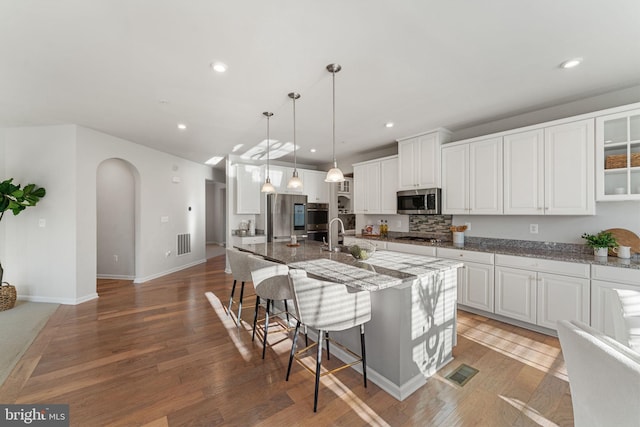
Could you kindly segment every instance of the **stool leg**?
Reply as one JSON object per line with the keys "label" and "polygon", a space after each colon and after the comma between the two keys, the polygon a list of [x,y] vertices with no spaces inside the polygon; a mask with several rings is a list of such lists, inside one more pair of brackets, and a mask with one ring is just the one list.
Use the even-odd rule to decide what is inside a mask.
{"label": "stool leg", "polygon": [[318,395],[320,376],[321,361],[322,353],[322,337],[323,335],[321,330],[319,330],[318,333],[317,354],[316,368],[315,383],[314,406],[314,412],[317,412],[317,407]]}
{"label": "stool leg", "polygon": [[300,321],[297,321],[295,330],[293,338],[293,341],[290,353],[289,361],[287,371],[286,377],[286,381],[288,381],[295,352],[297,342],[297,338],[300,325]]}
{"label": "stool leg", "polygon": [[307,347],[309,346],[308,341],[308,334],[307,327],[308,326],[304,325],[305,342],[305,347]]}
{"label": "stool leg", "polygon": [[285,298],[284,303],[285,310],[287,322],[287,326],[289,326],[289,313],[288,308],[287,301]]}
{"label": "stool leg", "polygon": [[256,303],[255,307],[253,324],[252,341],[254,341],[255,337],[255,333],[257,321],[258,314],[260,301],[260,297],[256,295]]}
{"label": "stool leg", "polygon": [[267,338],[269,321],[269,311],[270,302],[272,302],[272,300],[267,299],[266,309],[266,313],[264,329],[263,350],[262,355],[262,359],[264,359],[265,358],[265,354],[267,342]]}
{"label": "stool leg", "polygon": [[232,305],[236,284],[236,279],[234,279],[233,286],[232,285],[231,295],[229,301],[229,306],[227,314],[228,316],[231,312]]}
{"label": "stool leg", "polygon": [[330,350],[329,335],[329,331],[325,332],[325,337],[327,349],[327,360],[330,360]]}
{"label": "stool leg", "polygon": [[239,326],[241,322],[241,317],[242,305],[244,289],[245,282],[243,281],[241,284],[241,289],[239,301],[239,305],[237,319],[237,325]]}
{"label": "stool leg", "polygon": [[362,365],[364,381],[364,386],[366,389],[367,385],[366,363],[365,341],[364,329],[364,325],[361,325],[360,329],[361,329],[360,333],[361,337],[361,345]]}

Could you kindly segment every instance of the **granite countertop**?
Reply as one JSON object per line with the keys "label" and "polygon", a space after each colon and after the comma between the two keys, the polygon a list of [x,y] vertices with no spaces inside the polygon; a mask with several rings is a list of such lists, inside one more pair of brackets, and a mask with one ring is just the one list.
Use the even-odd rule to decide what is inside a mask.
{"label": "granite countertop", "polygon": [[[615,257],[597,257],[593,255],[593,250],[583,244],[573,244],[550,242],[541,242],[518,240],[466,237],[463,245],[453,244],[451,240],[442,239],[447,235],[433,235],[434,239],[441,240],[437,242],[423,242],[399,239],[399,237],[411,235],[421,235],[421,233],[395,233],[386,238],[375,236],[357,235],[356,237],[366,239],[416,245],[465,250],[498,254],[539,258],[560,261],[582,263],[636,269],[640,269],[640,259],[638,254],[634,255],[629,259],[622,259]],[[433,237],[424,233],[425,238]]]}
{"label": "granite countertop", "polygon": [[360,290],[376,291],[400,285],[407,281],[412,281],[418,278],[427,277],[439,271],[455,268],[462,266],[462,262],[410,254],[406,254],[387,251],[377,251],[366,261],[357,260],[347,253],[322,251],[322,243],[313,241],[302,241],[299,245],[294,247],[282,242],[273,242],[258,244],[235,245],[238,248],[259,255],[273,261],[284,263],[294,268],[300,268],[305,270],[310,274],[320,278],[346,284]]}

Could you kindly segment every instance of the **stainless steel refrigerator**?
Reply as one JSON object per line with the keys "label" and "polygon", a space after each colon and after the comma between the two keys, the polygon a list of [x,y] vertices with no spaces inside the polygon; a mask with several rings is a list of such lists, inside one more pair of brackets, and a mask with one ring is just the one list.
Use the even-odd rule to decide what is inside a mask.
{"label": "stainless steel refrigerator", "polygon": [[297,240],[304,240],[307,236],[307,195],[268,194],[267,199],[267,239],[269,242],[274,241],[290,241],[292,235],[295,235]]}

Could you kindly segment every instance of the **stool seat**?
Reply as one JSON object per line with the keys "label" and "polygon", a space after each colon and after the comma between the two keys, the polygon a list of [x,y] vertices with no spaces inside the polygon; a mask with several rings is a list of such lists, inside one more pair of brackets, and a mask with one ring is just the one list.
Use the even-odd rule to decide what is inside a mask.
{"label": "stool seat", "polygon": [[228,314],[232,313],[232,307],[234,303],[234,295],[237,282],[241,282],[241,287],[237,313],[236,324],[239,325],[241,321],[242,304],[244,295],[244,290],[245,282],[249,282],[252,281],[251,272],[249,266],[248,258],[250,254],[246,252],[240,251],[234,248],[227,248],[226,253],[229,264],[234,280],[229,301]]}

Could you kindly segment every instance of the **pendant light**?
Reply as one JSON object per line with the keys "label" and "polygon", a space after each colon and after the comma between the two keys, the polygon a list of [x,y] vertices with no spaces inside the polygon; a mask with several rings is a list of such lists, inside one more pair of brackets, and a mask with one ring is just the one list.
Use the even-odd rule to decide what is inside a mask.
{"label": "pendant light", "polygon": [[287,95],[292,99],[293,103],[293,133],[294,155],[294,169],[292,177],[289,180],[287,186],[288,189],[298,190],[302,190],[303,186],[303,181],[299,178],[297,169],[296,146],[296,122],[295,105],[295,101],[301,97],[299,93],[292,92]]}
{"label": "pendant light", "polygon": [[325,68],[332,73],[333,81],[333,167],[327,173],[325,180],[325,182],[344,182],[345,180],[343,173],[337,166],[336,156],[335,155],[335,74],[341,70],[341,66],[338,64],[330,64]]}
{"label": "pendant light", "polygon": [[270,129],[269,127],[270,119],[273,115],[273,112],[263,112],[263,114],[267,119],[267,168],[266,179],[261,189],[261,192],[266,193],[275,193],[275,189],[271,183],[269,173],[269,161],[270,141],[270,137],[269,133]]}

